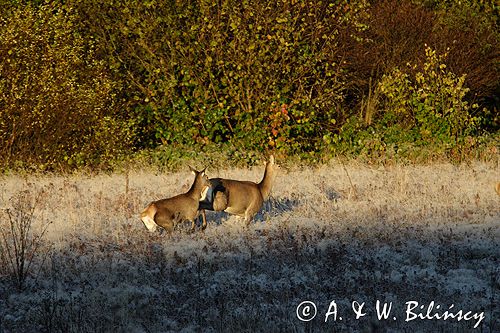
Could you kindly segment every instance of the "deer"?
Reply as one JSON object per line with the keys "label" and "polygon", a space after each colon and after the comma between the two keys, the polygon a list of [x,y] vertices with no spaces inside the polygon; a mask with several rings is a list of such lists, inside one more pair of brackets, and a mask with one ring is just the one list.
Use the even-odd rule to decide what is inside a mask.
{"label": "deer", "polygon": [[[171,233],[176,225],[180,222],[191,221],[191,233],[195,228],[195,220],[199,214],[199,203],[207,193],[211,183],[205,173],[206,168],[201,171],[198,171],[189,166],[190,169],[195,176],[194,182],[190,188],[186,193],[181,194],[168,198],[152,202],[144,209],[140,215],[141,220],[150,232],[155,232],[158,226],[164,228],[167,232]],[[204,229],[206,226],[206,221],[204,218]]]}
{"label": "deer", "polygon": [[205,199],[200,201],[199,208],[202,212],[203,222],[203,230],[206,226],[206,221],[205,210],[218,211],[223,211],[238,216],[243,217],[247,227],[269,196],[278,171],[281,168],[275,162],[274,156],[272,154],[266,164],[264,175],[261,182],[257,183],[250,181],[246,181],[218,178],[210,178],[211,186],[208,188]]}

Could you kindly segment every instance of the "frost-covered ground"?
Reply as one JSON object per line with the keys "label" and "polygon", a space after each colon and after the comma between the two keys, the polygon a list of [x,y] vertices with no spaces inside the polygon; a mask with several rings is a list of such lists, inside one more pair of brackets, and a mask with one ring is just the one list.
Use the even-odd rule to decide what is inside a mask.
{"label": "frost-covered ground", "polygon": [[[209,226],[204,232],[188,233],[189,224],[171,234],[149,234],[137,217],[139,213],[150,201],[185,191],[193,178],[188,172],[161,174],[134,172],[124,175],[26,177],[6,176],[0,181],[0,222],[6,226],[5,208],[11,207],[17,192],[25,190],[35,193],[42,190],[35,213],[35,233],[45,222],[51,222],[34,262],[24,290],[18,292],[4,266],[0,271],[0,332],[348,332],[352,331],[413,332],[470,332],[478,321],[477,332],[500,332],[500,197],[494,192],[494,184],[500,180],[500,169],[492,164],[407,166],[373,167],[352,163],[344,167],[338,163],[311,169],[283,170],[277,179],[272,196],[255,222],[247,230],[239,218],[208,212]],[[420,302],[414,312],[425,314],[430,303],[435,302],[430,315],[462,312],[464,319],[418,319],[407,321],[406,302]],[[249,170],[208,170],[209,176],[259,180],[262,174],[262,166]],[[314,301],[317,310],[316,317],[307,323],[297,319],[297,306],[304,301]],[[376,300],[393,306],[387,321],[377,319]],[[360,311],[366,314],[358,319],[351,306],[366,303]],[[298,314],[305,317],[313,314],[313,306],[299,309]],[[337,313],[324,316],[337,305]]]}

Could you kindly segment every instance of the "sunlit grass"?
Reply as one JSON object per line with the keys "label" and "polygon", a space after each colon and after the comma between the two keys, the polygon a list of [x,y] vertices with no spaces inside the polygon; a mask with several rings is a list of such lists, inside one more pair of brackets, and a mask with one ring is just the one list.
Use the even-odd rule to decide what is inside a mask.
{"label": "sunlit grass", "polygon": [[[401,307],[407,300],[430,301],[485,312],[484,332],[498,330],[500,274],[496,258],[500,257],[500,198],[494,190],[500,177],[498,166],[482,163],[465,165],[437,164],[414,166],[371,166],[351,162],[345,166],[334,163],[313,168],[283,170],[278,177],[270,199],[247,230],[240,218],[219,213],[207,212],[209,222],[207,230],[188,233],[189,225],[179,227],[172,235],[148,232],[137,215],[151,201],[184,192],[193,180],[189,171],[157,174],[143,171],[132,171],[128,174],[96,175],[5,177],[0,184],[0,208],[9,208],[9,199],[20,191],[45,189],[36,215],[40,217],[39,226],[50,220],[40,258],[34,260],[32,274],[27,278],[25,291],[17,293],[6,270],[0,280],[0,326],[9,331],[188,331],[307,331],[307,327],[295,317],[295,307],[303,300],[312,299],[325,311],[332,298],[345,308],[354,300],[372,302],[377,299],[394,302]],[[394,329],[436,329],[466,331],[471,323],[431,321],[378,323],[370,316],[364,320],[324,324],[319,316],[313,323],[315,328],[355,330],[375,324]],[[208,170],[209,176],[259,181],[264,167],[250,169]],[[7,222],[2,214],[1,223]]]}

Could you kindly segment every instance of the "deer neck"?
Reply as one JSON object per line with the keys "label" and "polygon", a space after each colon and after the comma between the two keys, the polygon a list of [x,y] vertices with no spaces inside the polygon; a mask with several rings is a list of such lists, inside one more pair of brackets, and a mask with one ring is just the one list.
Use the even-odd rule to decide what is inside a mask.
{"label": "deer neck", "polygon": [[190,197],[198,201],[201,197],[203,189],[203,186],[201,181],[201,177],[196,176],[194,181],[191,187],[186,194]]}
{"label": "deer neck", "polygon": [[271,163],[267,163],[266,166],[263,178],[259,184],[258,185],[260,191],[264,200],[267,200],[271,191],[274,180],[276,176],[276,172]]}

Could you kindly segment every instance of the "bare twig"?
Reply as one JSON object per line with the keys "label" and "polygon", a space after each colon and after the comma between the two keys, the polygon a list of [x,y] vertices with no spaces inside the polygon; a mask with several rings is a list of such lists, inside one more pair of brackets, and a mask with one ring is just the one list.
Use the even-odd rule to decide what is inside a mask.
{"label": "bare twig", "polygon": [[39,253],[42,243],[42,239],[47,231],[48,223],[43,226],[40,232],[37,233],[33,231],[33,225],[35,221],[35,209],[40,200],[40,194],[36,195],[35,199],[31,199],[31,192],[24,191],[13,197],[13,207],[6,210],[8,219],[6,227],[0,227],[0,260],[4,263],[8,273],[14,277],[18,289],[23,289],[27,277],[31,271],[33,262]]}

